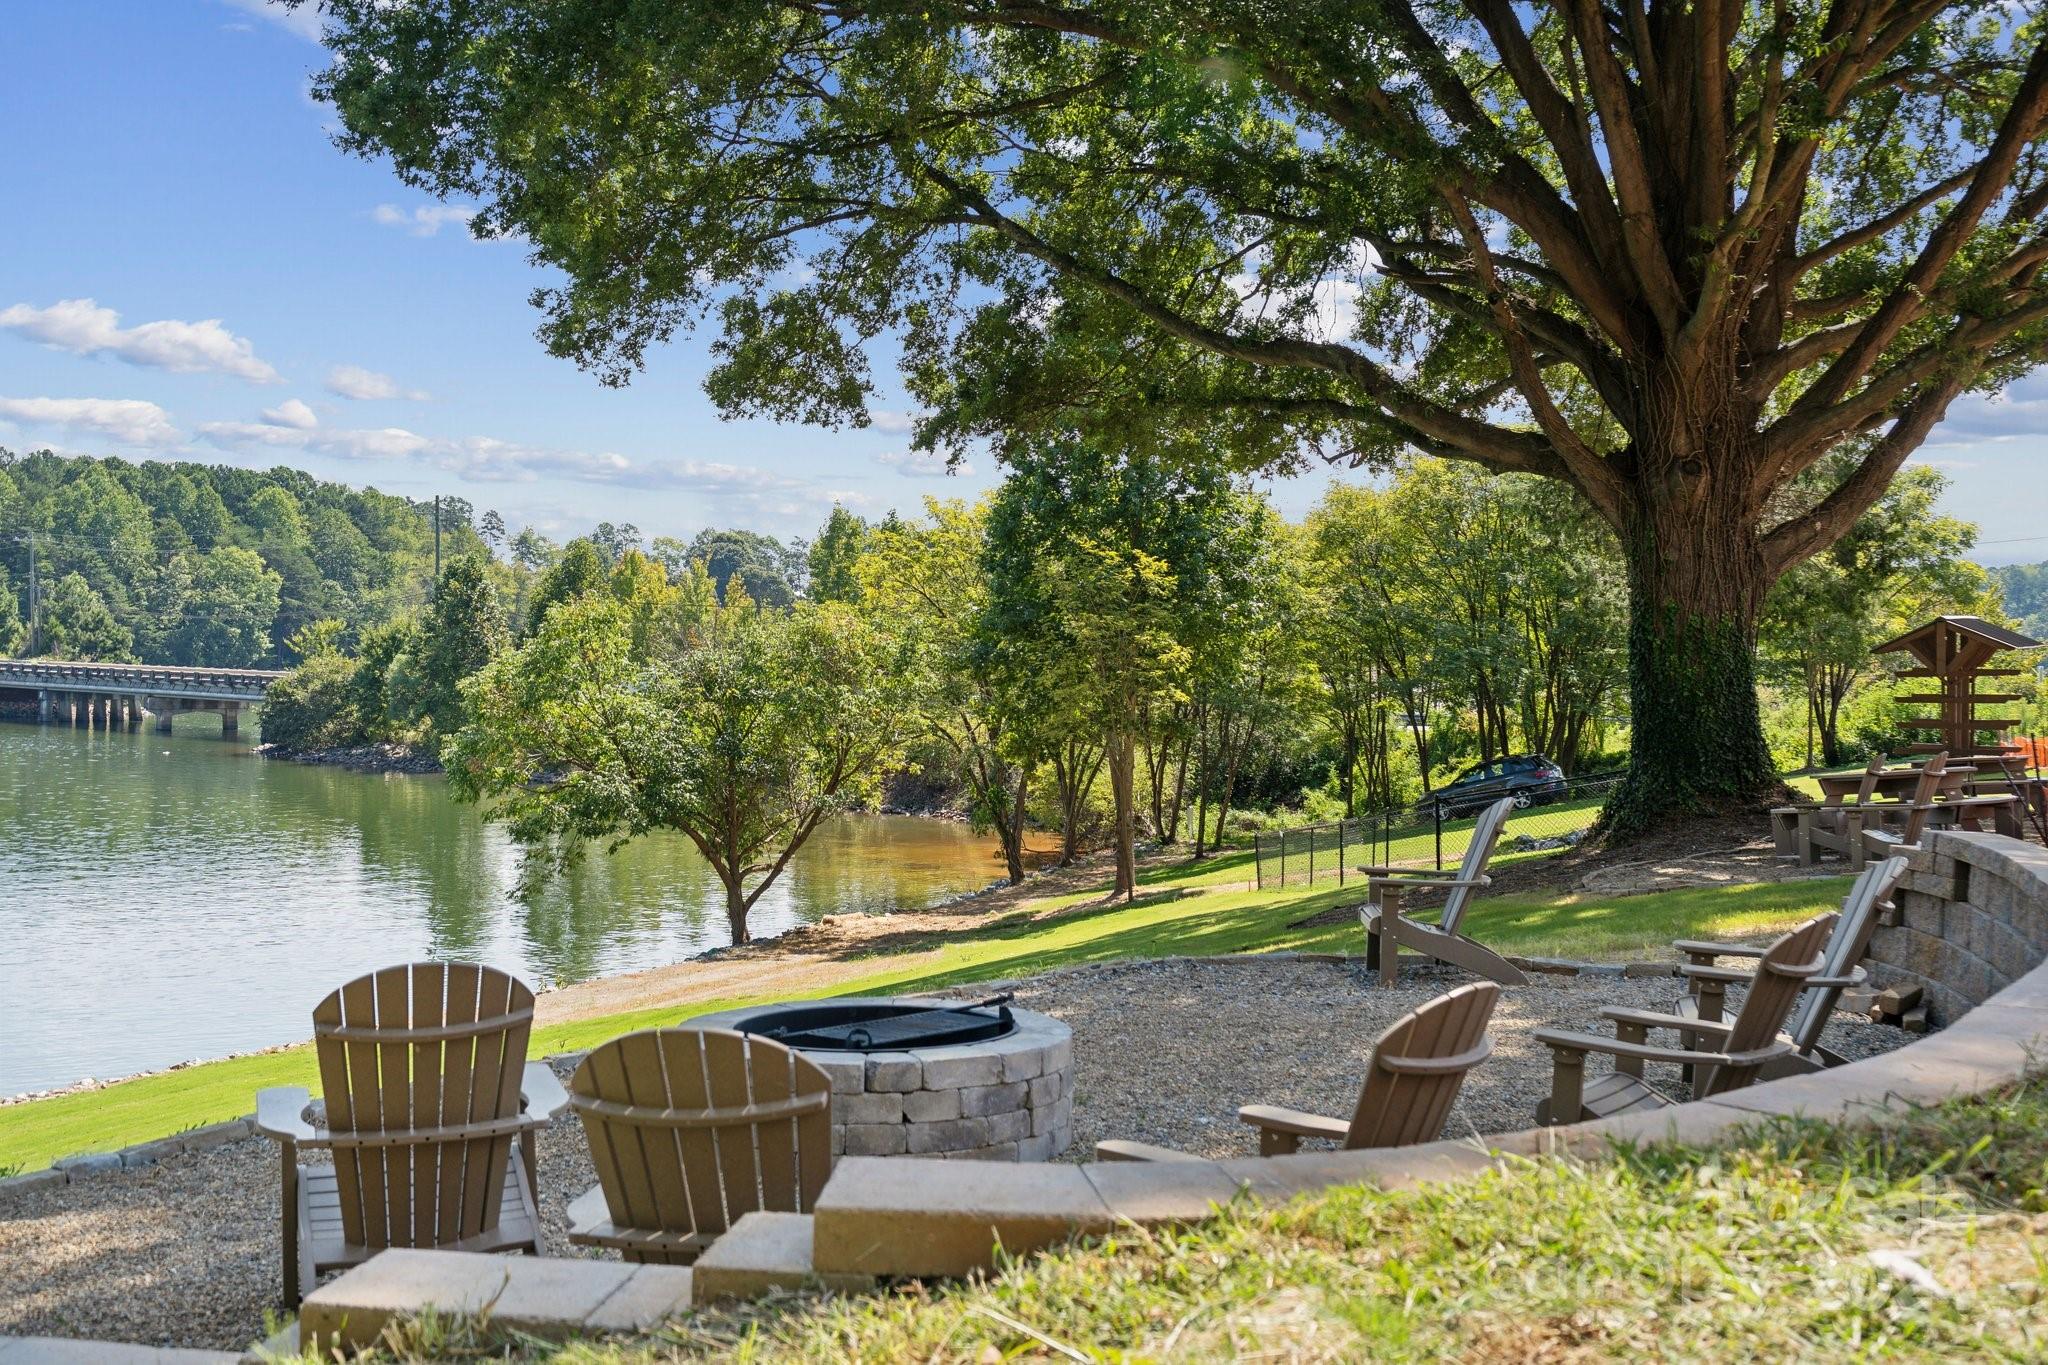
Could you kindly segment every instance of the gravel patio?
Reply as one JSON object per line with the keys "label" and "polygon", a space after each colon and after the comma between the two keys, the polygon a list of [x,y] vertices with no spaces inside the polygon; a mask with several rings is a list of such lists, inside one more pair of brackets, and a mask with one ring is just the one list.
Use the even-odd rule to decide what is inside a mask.
{"label": "gravel patio", "polygon": [[[1357,963],[1235,959],[1107,964],[1016,984],[1018,1003],[1063,1019],[1073,1027],[1078,1062],[1074,1146],[1064,1159],[1085,1160],[1100,1138],[1130,1138],[1214,1157],[1255,1155],[1254,1133],[1233,1117],[1240,1103],[1276,1103],[1339,1116],[1349,1114],[1370,1042],[1390,1021],[1462,978],[1411,968],[1405,985],[1390,992],[1371,984]],[[176,1156],[155,1167],[90,1176],[0,1208],[0,1334],[86,1336],[163,1345],[240,1349],[263,1334],[265,1312],[277,1308],[279,1173],[275,1146],[256,1138],[208,1152]],[[1504,993],[1493,1024],[1497,1052],[1470,1076],[1444,1134],[1452,1137],[1525,1128],[1549,1086],[1550,1052],[1529,1037],[1538,1026],[1591,1026],[1603,1004],[1665,1009],[1680,987],[1671,979],[1544,976]],[[595,1182],[580,1127],[566,1118],[541,1136],[539,1182],[550,1256],[578,1255],[564,1240],[566,1202]],[[1902,1031],[1838,1013],[1827,1044],[1854,1059],[1910,1042]]]}

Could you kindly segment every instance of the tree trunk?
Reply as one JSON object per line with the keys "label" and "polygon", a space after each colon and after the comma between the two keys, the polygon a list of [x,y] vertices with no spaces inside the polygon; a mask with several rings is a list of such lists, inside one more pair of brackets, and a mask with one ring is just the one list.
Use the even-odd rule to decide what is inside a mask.
{"label": "tree trunk", "polygon": [[737,878],[722,877],[726,896],[726,905],[732,942],[736,945],[746,944],[751,941],[747,923],[749,907],[741,881]]}
{"label": "tree trunk", "polygon": [[1136,882],[1135,863],[1135,843],[1134,738],[1127,733],[1112,734],[1108,739],[1110,775],[1115,808],[1115,855],[1116,873],[1114,893],[1128,899],[1135,895]]}
{"label": "tree trunk", "polygon": [[1630,588],[1629,673],[1632,724],[1631,759],[1626,778],[1601,819],[1607,837],[1632,838],[1697,816],[1753,810],[1778,784],[1764,735],[1754,669],[1755,624],[1770,580],[1753,539],[1739,520],[1704,500],[1672,499],[1644,514],[1622,541]]}
{"label": "tree trunk", "polygon": [[1011,814],[1003,833],[1003,848],[1008,879],[1012,885],[1020,883],[1025,875],[1022,859],[1029,769],[1026,765],[1018,764],[1011,806]]}

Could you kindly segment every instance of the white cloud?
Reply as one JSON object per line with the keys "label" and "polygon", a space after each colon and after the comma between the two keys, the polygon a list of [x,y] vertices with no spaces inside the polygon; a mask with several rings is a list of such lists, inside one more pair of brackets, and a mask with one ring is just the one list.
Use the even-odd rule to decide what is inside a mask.
{"label": "white cloud", "polygon": [[262,411],[263,421],[274,426],[303,429],[310,429],[318,426],[318,418],[307,404],[296,398],[290,398],[273,408],[267,408]]}
{"label": "white cloud", "polygon": [[262,17],[306,39],[317,42],[321,35],[321,19],[317,0],[307,0],[294,9],[288,9],[273,0],[222,0],[231,8]]}
{"label": "white cloud", "polygon": [[30,398],[0,398],[0,418],[29,426],[52,426],[103,436],[123,444],[137,446],[160,446],[172,444],[182,439],[164,409],[153,403],[141,400],[36,397]]}
{"label": "white cloud", "polygon": [[918,419],[919,414],[889,410],[878,410],[870,414],[870,425],[873,430],[890,434],[907,434],[913,430]]}
{"label": "white cloud", "polygon": [[281,382],[276,369],[256,356],[251,342],[228,331],[217,318],[193,322],[166,319],[122,329],[118,312],[88,299],[71,299],[43,308],[19,303],[0,311],[0,327],[16,331],[47,346],[81,355],[105,353],[135,365],[183,373],[222,372],[257,383]]}
{"label": "white cloud", "polygon": [[964,460],[949,467],[946,455],[935,452],[910,450],[883,453],[875,457],[877,463],[908,477],[927,478],[960,475],[970,475],[974,472],[972,466]]}
{"label": "white cloud", "polygon": [[434,203],[419,205],[409,211],[385,202],[372,210],[372,220],[383,226],[400,228],[415,236],[426,237],[436,236],[445,226],[458,225],[466,228],[479,211],[475,205],[463,203],[442,204]]}
{"label": "white cloud", "polygon": [[354,365],[336,365],[329,371],[325,383],[327,389],[338,396],[358,400],[374,400],[400,398],[418,401],[424,400],[429,396],[425,392],[403,388],[392,376]]}
{"label": "white cloud", "polygon": [[809,494],[809,486],[802,481],[755,467],[686,459],[655,463],[636,461],[620,454],[532,446],[485,436],[450,438],[425,436],[403,428],[345,428],[285,425],[269,422],[208,422],[197,428],[202,439],[225,449],[252,447],[298,450],[348,460],[410,460],[429,465],[459,478],[480,482],[531,482],[545,477],[623,488],[687,491],[709,496]]}

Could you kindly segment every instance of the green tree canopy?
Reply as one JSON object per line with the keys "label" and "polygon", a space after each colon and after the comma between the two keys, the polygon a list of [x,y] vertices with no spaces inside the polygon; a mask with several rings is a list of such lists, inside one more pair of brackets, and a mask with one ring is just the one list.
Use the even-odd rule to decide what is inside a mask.
{"label": "green tree canopy", "polygon": [[807,596],[814,601],[858,601],[862,586],[854,570],[870,531],[866,522],[836,502],[826,522],[807,550],[808,574]]}
{"label": "green tree canopy", "polygon": [[233,546],[220,546],[212,551],[184,556],[177,567],[190,583],[179,622],[169,642],[175,661],[194,666],[253,667],[271,653],[269,630],[278,613],[282,580],[255,552]]}
{"label": "green tree canopy", "polygon": [[[2040,15],[1989,0],[1832,0],[1521,8],[1491,0],[1009,4],[676,3],[651,6],[485,0],[430,6],[329,0],[331,65],[315,85],[341,113],[344,146],[391,161],[410,184],[478,202],[484,232],[523,236],[563,283],[538,292],[549,347],[620,383],[662,342],[713,312],[722,326],[707,390],[729,413],[865,423],[879,342],[899,347],[927,446],[1078,427],[1115,448],[1165,447],[1193,460],[1284,468],[1314,453],[1376,463],[1405,448],[1568,481],[1617,535],[1631,585],[1632,783],[1611,809],[1617,829],[1758,797],[1773,781],[1754,691],[1753,629],[1770,583],[1848,530],[1961,393],[1995,389],[2039,363],[2047,343],[2048,31]],[[1838,483],[1796,503],[1781,493],[1848,439],[1874,437]]]}
{"label": "green tree canopy", "polygon": [[40,636],[42,654],[64,660],[134,662],[132,633],[117,622],[107,604],[80,573],[65,574],[51,587],[43,606]]}
{"label": "green tree canopy", "polygon": [[638,645],[631,608],[610,595],[578,598],[555,609],[532,638],[482,671],[464,690],[475,719],[443,752],[455,790],[480,801],[532,855],[537,875],[576,859],[593,839],[616,845],[656,829],[677,829],[689,838],[722,879],[733,941],[748,942],[748,914],[824,818],[876,793],[882,772],[895,759],[904,722],[899,668],[882,637],[846,607],[832,604],[769,612],[744,602],[714,608],[697,629]]}
{"label": "green tree canopy", "polygon": [[596,591],[605,583],[607,571],[603,555],[589,539],[577,539],[569,543],[552,565],[543,572],[528,599],[526,629],[529,634],[538,631],[549,610],[559,603],[572,600]]}

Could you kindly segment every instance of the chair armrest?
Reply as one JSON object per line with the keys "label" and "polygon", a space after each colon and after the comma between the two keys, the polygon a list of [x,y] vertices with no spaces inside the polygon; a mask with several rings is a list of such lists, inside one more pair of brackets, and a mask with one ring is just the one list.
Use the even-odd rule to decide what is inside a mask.
{"label": "chair armrest", "polygon": [[572,1233],[587,1233],[597,1227],[610,1221],[610,1213],[601,1185],[593,1185],[570,1203],[567,1210],[567,1217]]}
{"label": "chair armrest", "polygon": [[1732,1023],[1728,1022],[1667,1014],[1618,1006],[1602,1007],[1601,1017],[1612,1022],[1637,1025],[1646,1029],[1665,1028],[1726,1038],[1732,1031]]}
{"label": "chair armrest", "polygon": [[1748,984],[1755,980],[1755,973],[1735,968],[1726,968],[1704,963],[1681,964],[1678,970],[1680,975],[1693,980],[1707,980],[1733,984]]}
{"label": "chair armrest", "polygon": [[1375,873],[1368,876],[1368,890],[1375,883],[1397,884],[1406,887],[1436,888],[1481,887],[1489,885],[1491,879],[1487,876],[1471,879],[1444,877],[1433,874],[1402,875],[1398,876]]}
{"label": "chair armrest", "polygon": [[1534,1032],[1535,1039],[1557,1051],[1581,1053],[1595,1052],[1620,1058],[1685,1065],[1731,1065],[1736,1060],[1725,1054],[1643,1044],[1626,1043],[1594,1035],[1557,1030],[1541,1029]]}
{"label": "chair armrest", "polygon": [[564,1088],[550,1066],[545,1061],[527,1062],[522,1079],[522,1097],[526,1113],[552,1119],[568,1106],[568,1097]]}
{"label": "chair armrest", "polygon": [[1103,1162],[1200,1162],[1206,1159],[1169,1148],[1135,1141],[1119,1140],[1105,1140],[1096,1144],[1096,1160]]}
{"label": "chair armrest", "polygon": [[1251,1105],[1239,1108],[1238,1115],[1240,1121],[1259,1128],[1305,1136],[1343,1140],[1350,1134],[1349,1120],[1342,1120],[1278,1106]]}
{"label": "chair armrest", "polygon": [[257,1131],[275,1140],[303,1145],[319,1145],[320,1131],[304,1119],[304,1112],[310,1102],[310,1091],[303,1087],[274,1087],[257,1091],[255,1127]]}
{"label": "chair armrest", "polygon": [[1739,957],[1760,959],[1768,950],[1768,945],[1721,943],[1708,941],[1680,940],[1671,945],[1675,951],[1713,957]]}
{"label": "chair armrest", "polygon": [[1860,967],[1853,969],[1847,976],[1818,976],[1807,978],[1804,984],[1806,988],[1819,987],[1836,987],[1853,988],[1862,985],[1869,974]]}

